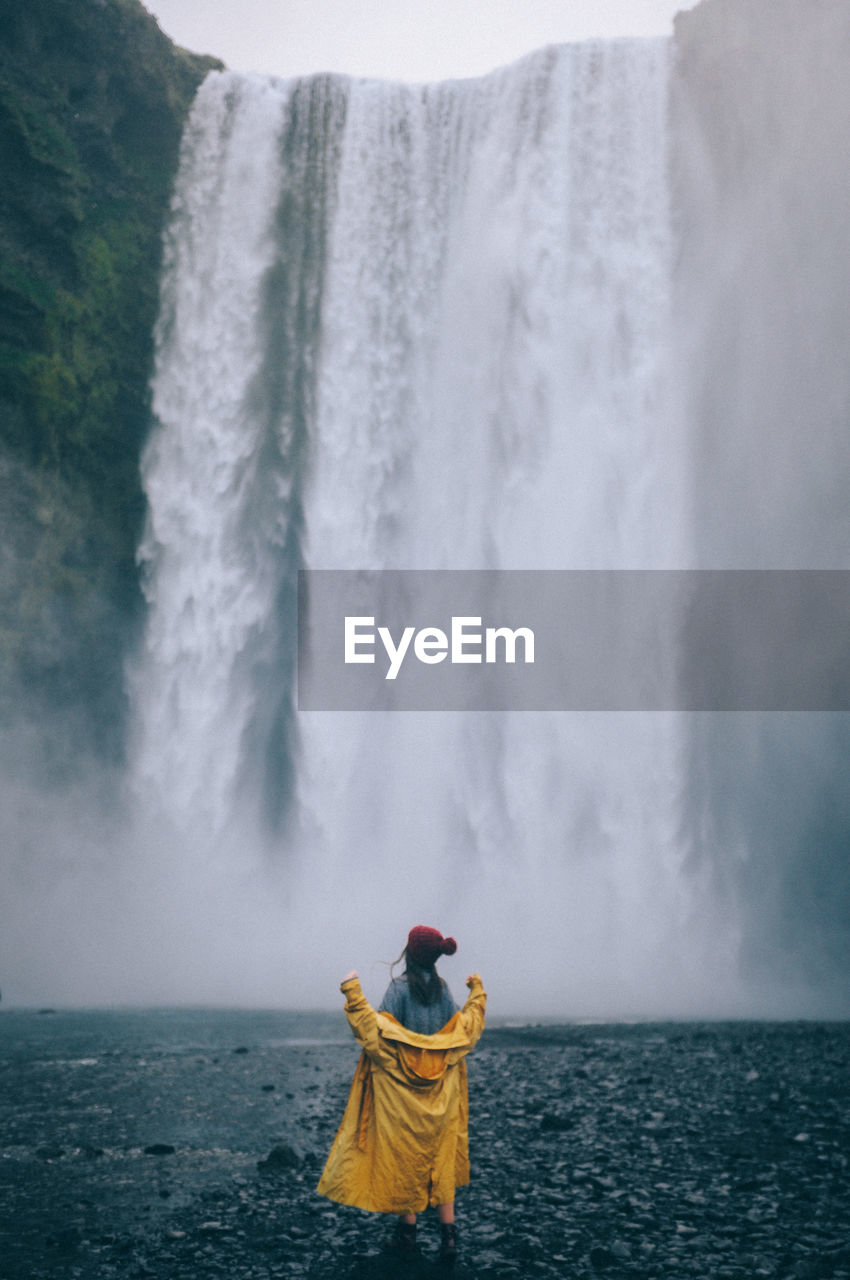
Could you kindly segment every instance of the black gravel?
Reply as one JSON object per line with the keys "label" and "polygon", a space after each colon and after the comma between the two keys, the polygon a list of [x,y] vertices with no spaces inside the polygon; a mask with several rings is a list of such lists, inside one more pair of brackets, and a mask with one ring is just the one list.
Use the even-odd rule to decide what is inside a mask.
{"label": "black gravel", "polygon": [[[454,1274],[461,1280],[518,1277],[626,1277],[715,1280],[850,1280],[850,1023],[732,1023],[490,1028],[469,1062],[473,1180],[457,1197],[461,1252]],[[313,1043],[293,1043],[293,1014],[57,1014],[49,1019],[14,1010],[0,1017],[0,1270],[3,1280],[140,1277],[176,1280],[299,1277],[324,1280],[435,1276],[439,1233],[434,1213],[420,1219],[421,1258],[403,1264],[381,1253],[390,1220],[328,1203],[313,1191],[342,1110],[358,1053],[338,1020],[327,1017]]]}

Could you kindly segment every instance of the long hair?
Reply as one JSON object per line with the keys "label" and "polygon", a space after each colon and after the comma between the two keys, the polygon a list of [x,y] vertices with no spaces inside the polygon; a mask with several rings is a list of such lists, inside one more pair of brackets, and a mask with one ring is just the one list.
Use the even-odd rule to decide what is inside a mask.
{"label": "long hair", "polygon": [[400,956],[393,963],[390,970],[391,977],[396,966],[404,962],[406,979],[410,990],[414,998],[418,1003],[428,1006],[435,1004],[441,997],[446,984],[437,972],[434,964],[424,967],[411,960],[406,945]]}

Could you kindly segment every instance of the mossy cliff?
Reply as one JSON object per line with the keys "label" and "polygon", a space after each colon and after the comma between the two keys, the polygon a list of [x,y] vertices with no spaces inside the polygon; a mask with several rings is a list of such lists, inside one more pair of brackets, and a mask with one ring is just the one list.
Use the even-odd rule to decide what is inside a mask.
{"label": "mossy cliff", "polygon": [[111,751],[120,743],[123,656],[140,606],[135,554],[144,508],[137,464],[149,417],[149,387],[162,229],[176,168],[183,123],[197,87],[209,69],[222,64],[175,48],[137,0],[0,0],[0,368],[0,720],[7,722],[18,712],[63,708],[83,735]]}

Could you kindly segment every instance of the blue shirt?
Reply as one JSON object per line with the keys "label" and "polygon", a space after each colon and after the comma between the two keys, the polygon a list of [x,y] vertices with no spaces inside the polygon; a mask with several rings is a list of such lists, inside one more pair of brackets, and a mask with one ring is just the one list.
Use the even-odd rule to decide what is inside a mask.
{"label": "blue shirt", "polygon": [[458,1008],[445,982],[441,980],[441,997],[431,1005],[425,1005],[415,999],[409,987],[406,975],[392,979],[379,1007],[379,1011],[389,1013],[408,1030],[425,1035],[436,1034],[449,1020]]}

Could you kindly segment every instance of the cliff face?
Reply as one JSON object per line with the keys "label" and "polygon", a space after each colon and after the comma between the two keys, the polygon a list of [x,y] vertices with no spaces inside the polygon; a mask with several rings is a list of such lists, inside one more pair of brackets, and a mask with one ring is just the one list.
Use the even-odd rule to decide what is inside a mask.
{"label": "cliff face", "polygon": [[176,49],[137,0],[0,0],[0,370],[0,719],[50,706],[70,710],[78,730],[112,751],[120,739],[123,652],[140,604],[134,555],[143,511],[137,459],[148,420],[153,324],[156,316],[161,233],[177,162],[183,122],[199,82],[217,62]]}

